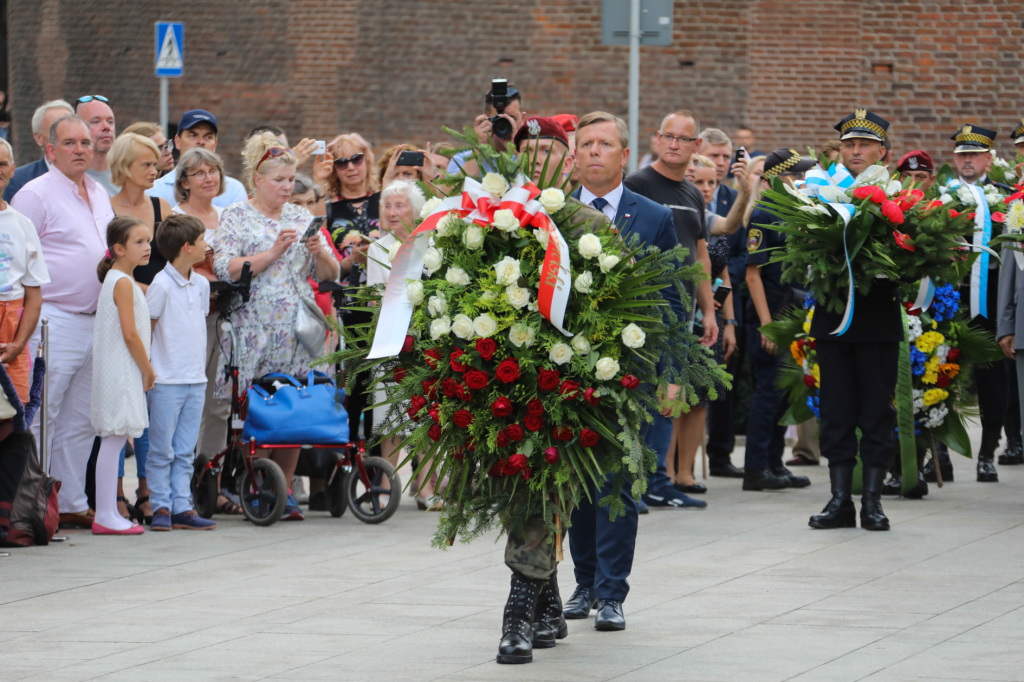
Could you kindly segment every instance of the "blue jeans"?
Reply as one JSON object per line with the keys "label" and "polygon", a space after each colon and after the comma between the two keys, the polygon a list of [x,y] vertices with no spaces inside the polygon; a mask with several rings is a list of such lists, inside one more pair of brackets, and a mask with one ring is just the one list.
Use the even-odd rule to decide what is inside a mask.
{"label": "blue jeans", "polygon": [[655,492],[659,490],[672,487],[671,479],[667,475],[667,452],[671,444],[673,424],[673,418],[665,417],[658,413],[652,414],[654,420],[652,424],[643,423],[641,427],[641,435],[644,439],[645,444],[657,455],[657,465],[656,472],[648,476],[648,492]]}
{"label": "blue jeans", "polygon": [[157,384],[147,395],[150,414],[149,438],[150,448],[147,468],[152,510],[168,509],[173,515],[193,510],[190,487],[193,472],[194,456],[205,399],[205,382],[193,384]]}
{"label": "blue jeans", "polygon": [[[136,462],[138,478],[147,478],[146,470],[147,456],[149,448],[149,440],[148,429],[146,429],[140,438],[134,439],[133,446]],[[124,478],[124,467],[126,452],[126,447],[121,449],[118,471],[118,478]]]}

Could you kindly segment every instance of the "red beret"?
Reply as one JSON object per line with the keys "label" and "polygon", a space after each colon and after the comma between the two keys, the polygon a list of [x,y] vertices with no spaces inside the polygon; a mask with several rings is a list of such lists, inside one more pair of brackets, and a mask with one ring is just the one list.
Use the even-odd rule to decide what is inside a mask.
{"label": "red beret", "polygon": [[555,118],[547,117],[532,117],[527,119],[517,132],[514,139],[514,144],[517,149],[522,141],[533,138],[544,139],[555,139],[561,141],[568,149],[568,137],[563,127]]}
{"label": "red beret", "polygon": [[576,130],[578,122],[578,117],[571,114],[559,114],[552,117],[555,121],[559,123],[566,132],[572,132]]}
{"label": "red beret", "polygon": [[898,172],[914,171],[934,171],[934,164],[932,158],[927,152],[920,150],[913,150],[904,155],[900,160],[897,169]]}

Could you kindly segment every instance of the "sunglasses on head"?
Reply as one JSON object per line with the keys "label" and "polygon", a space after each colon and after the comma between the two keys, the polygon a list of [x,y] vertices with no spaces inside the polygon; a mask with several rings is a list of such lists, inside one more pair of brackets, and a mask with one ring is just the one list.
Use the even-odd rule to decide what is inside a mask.
{"label": "sunglasses on head", "polygon": [[79,104],[86,103],[91,101],[96,100],[100,101],[104,103],[109,103],[108,98],[100,95],[89,95],[78,98],[77,103]]}
{"label": "sunglasses on head", "polygon": [[272,147],[262,156],[255,169],[257,171],[262,163],[269,158],[276,158],[288,154],[293,153],[291,149],[287,149],[282,147]]}
{"label": "sunglasses on head", "polygon": [[339,158],[334,161],[334,167],[338,169],[346,169],[350,163],[353,167],[357,167],[362,164],[364,157],[364,153],[357,153],[347,158]]}

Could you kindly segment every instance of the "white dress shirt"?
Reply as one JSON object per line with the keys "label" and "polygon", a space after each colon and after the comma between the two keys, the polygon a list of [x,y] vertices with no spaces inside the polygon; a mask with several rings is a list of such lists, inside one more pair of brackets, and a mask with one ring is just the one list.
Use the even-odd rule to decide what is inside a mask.
{"label": "white dress shirt", "polygon": [[[615,188],[602,197],[608,202],[602,210],[607,217],[614,222],[616,218],[619,206],[624,190],[624,185],[620,182]],[[591,206],[594,199],[599,197],[589,191],[585,186],[581,188],[580,201],[586,205]]]}

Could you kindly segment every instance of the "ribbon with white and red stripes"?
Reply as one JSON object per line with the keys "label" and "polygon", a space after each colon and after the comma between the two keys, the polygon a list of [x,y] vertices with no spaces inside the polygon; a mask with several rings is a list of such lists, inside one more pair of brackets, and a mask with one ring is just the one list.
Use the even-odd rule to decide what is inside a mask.
{"label": "ribbon with white and red stripes", "polygon": [[474,178],[465,178],[462,194],[446,198],[430,213],[402,244],[392,262],[387,284],[381,302],[381,311],[368,358],[373,359],[397,356],[402,349],[414,309],[406,293],[407,281],[421,279],[424,256],[429,245],[429,239],[424,239],[451,213],[490,230],[496,210],[507,209],[514,213],[522,228],[530,226],[544,230],[549,237],[541,270],[538,297],[539,312],[557,329],[566,336],[573,336],[563,326],[571,285],[569,246],[537,198],[542,191],[520,174],[507,192],[500,198],[488,192]]}

